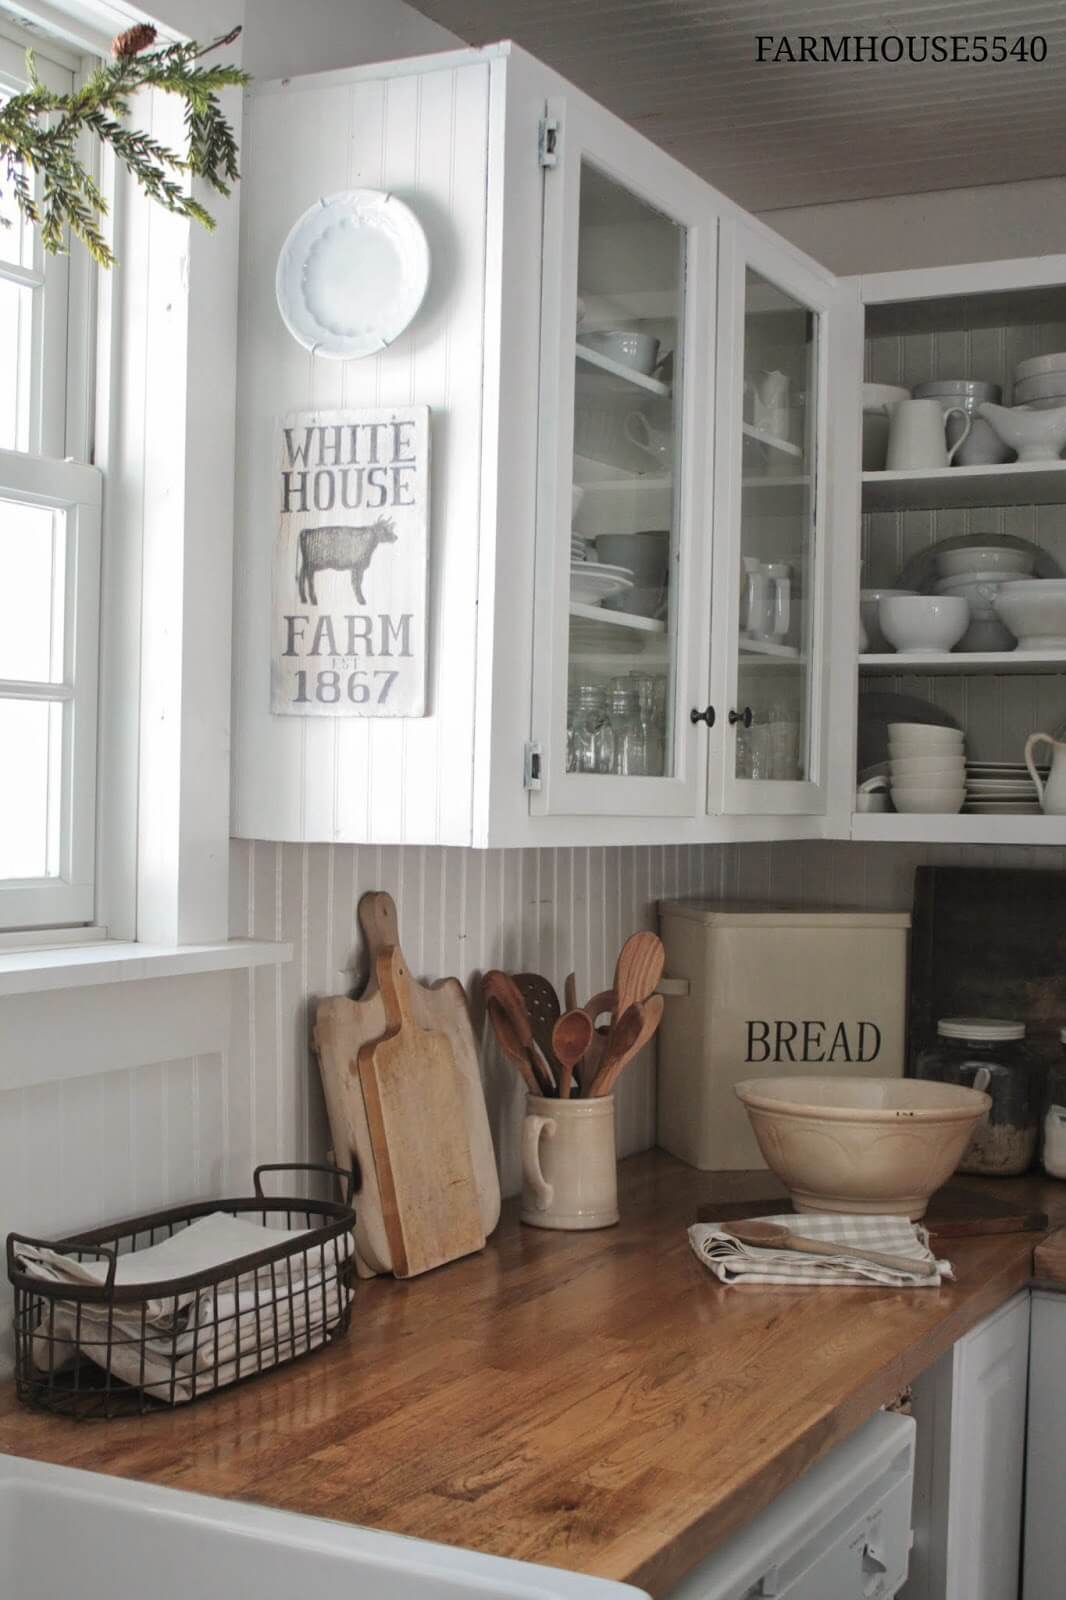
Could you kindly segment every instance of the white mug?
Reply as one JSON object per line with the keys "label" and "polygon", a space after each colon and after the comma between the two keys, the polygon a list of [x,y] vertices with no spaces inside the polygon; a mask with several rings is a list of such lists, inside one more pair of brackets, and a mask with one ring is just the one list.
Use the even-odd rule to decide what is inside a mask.
{"label": "white mug", "polygon": [[[910,399],[897,402],[892,408],[886,462],[887,470],[908,470],[941,468],[949,466],[963,443],[969,435],[973,419],[962,406],[943,408],[940,399]],[[946,433],[948,419],[955,415],[963,417],[964,426],[949,451],[947,446]]]}
{"label": "white mug", "polygon": [[624,422],[624,429],[627,439],[640,450],[649,455],[663,468],[669,465],[673,454],[673,435],[671,430],[658,428],[650,424],[642,412],[634,411],[627,415]]}
{"label": "white mug", "polygon": [[746,629],[749,635],[758,638],[767,638],[773,633],[774,597],[773,587],[766,567],[751,558],[745,558],[744,562],[746,574],[746,602],[743,608]]}
{"label": "white mug", "polygon": [[562,1100],[532,1095],[527,1096],[527,1112],[523,1121],[521,1143],[523,1182],[520,1216],[523,1223],[546,1229],[585,1230],[614,1225],[618,1220],[614,1095]]}
{"label": "white mug", "polygon": [[791,622],[791,569],[787,563],[770,563],[765,569],[771,587],[772,605],[772,635],[779,639],[787,636]]}

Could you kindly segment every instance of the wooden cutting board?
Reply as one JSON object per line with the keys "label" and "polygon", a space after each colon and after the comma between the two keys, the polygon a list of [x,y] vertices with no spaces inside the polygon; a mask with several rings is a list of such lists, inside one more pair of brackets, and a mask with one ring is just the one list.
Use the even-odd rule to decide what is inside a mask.
{"label": "wooden cutting board", "polygon": [[387,1031],[380,1040],[362,1045],[357,1059],[393,1271],[397,1277],[410,1277],[484,1248],[485,1239],[475,1175],[471,1158],[459,1074],[452,1048],[445,1033],[421,1028],[414,1019],[412,991],[402,953],[394,947],[377,956],[376,973],[386,1012]]}
{"label": "wooden cutting board", "polygon": [[[946,1239],[1019,1232],[1045,1232],[1048,1225],[1047,1214],[1021,1203],[1014,1204],[987,1196],[958,1179],[953,1179],[932,1196],[922,1224],[936,1238]],[[778,1195],[749,1200],[707,1201],[697,1208],[697,1221],[727,1221],[789,1213],[793,1209],[786,1196]]]}
{"label": "wooden cutting board", "polygon": [[[393,898],[385,892],[369,892],[360,899],[358,913],[370,956],[370,979],[358,1001],[345,996],[323,999],[317,1006],[314,1034],[335,1153],[341,1166],[354,1157],[362,1180],[357,1194],[355,1239],[357,1265],[362,1276],[392,1272],[392,1266],[363,1095],[355,1068],[361,1046],[384,1036],[388,1023],[376,972],[377,957],[390,947],[399,948],[398,922]],[[482,1224],[486,1237],[497,1227],[500,1210],[500,1186],[481,1079],[478,1049],[462,984],[452,977],[427,987],[410,978],[411,1012],[418,1026],[444,1033],[450,1043],[459,1077],[468,1138],[478,1192]]]}

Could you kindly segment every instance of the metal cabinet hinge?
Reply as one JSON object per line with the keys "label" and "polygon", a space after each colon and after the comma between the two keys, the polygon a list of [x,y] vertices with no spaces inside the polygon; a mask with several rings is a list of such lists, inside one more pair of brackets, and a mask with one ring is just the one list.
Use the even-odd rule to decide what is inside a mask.
{"label": "metal cabinet hinge", "polygon": [[540,165],[544,168],[555,168],[558,164],[558,160],[561,134],[559,118],[555,117],[545,117],[540,123],[538,148]]}
{"label": "metal cabinet hinge", "polygon": [[524,749],[524,761],[523,778],[524,788],[528,791],[539,792],[542,788],[543,777],[542,770],[542,756],[541,747],[538,742],[531,741],[526,743]]}

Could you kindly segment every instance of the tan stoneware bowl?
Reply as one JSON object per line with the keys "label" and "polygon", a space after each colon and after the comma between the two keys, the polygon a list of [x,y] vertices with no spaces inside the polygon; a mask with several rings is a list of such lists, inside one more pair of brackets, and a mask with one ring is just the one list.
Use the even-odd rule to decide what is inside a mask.
{"label": "tan stoneware bowl", "polygon": [[736,1084],[736,1092],[745,1107],[766,1163],[788,1188],[796,1211],[923,1216],[931,1195],[954,1173],[976,1126],[992,1104],[987,1093],[926,1080],[799,1076],[755,1079]]}

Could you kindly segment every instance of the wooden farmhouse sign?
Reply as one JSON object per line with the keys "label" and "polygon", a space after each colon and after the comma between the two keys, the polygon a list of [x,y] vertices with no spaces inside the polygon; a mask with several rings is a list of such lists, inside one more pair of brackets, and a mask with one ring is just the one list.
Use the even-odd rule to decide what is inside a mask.
{"label": "wooden farmhouse sign", "polygon": [[425,405],[400,408],[292,413],[280,420],[277,428],[276,489],[279,523],[273,563],[272,712],[314,716],[409,717],[424,716],[427,657],[427,556],[429,461],[429,410]]}

